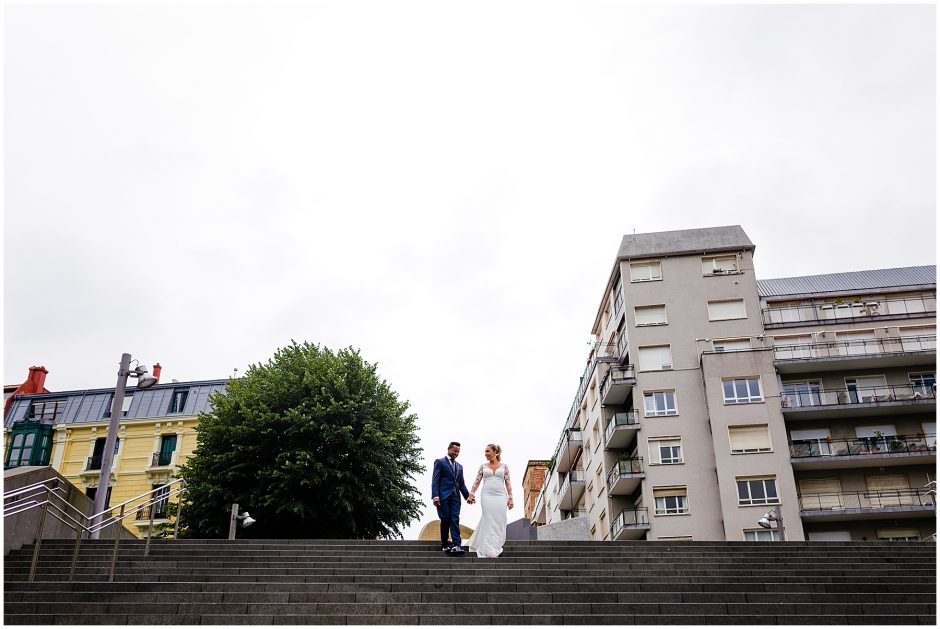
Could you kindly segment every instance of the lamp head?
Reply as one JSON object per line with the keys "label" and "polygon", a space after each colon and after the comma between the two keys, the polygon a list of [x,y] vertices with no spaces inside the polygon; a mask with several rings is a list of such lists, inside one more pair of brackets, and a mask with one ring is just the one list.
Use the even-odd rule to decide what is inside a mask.
{"label": "lamp head", "polygon": [[770,529],[771,527],[770,521],[769,518],[768,519],[766,515],[756,522],[763,528]]}
{"label": "lamp head", "polygon": [[249,513],[247,511],[242,514],[242,528],[246,528],[250,526],[256,522],[256,520],[250,517]]}
{"label": "lamp head", "polygon": [[157,379],[156,377],[145,375],[148,373],[148,369],[142,365],[138,365],[129,375],[137,379],[137,388],[141,389],[145,389],[150,387],[157,383]]}

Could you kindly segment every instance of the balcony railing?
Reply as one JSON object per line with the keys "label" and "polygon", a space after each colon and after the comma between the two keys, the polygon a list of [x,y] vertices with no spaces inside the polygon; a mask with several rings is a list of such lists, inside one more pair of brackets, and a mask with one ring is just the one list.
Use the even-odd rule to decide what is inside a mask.
{"label": "balcony railing", "polygon": [[639,427],[638,411],[635,409],[627,411],[614,413],[608,420],[605,429],[605,438],[608,442],[612,435],[617,428],[635,427]]}
{"label": "balcony railing", "polygon": [[87,459],[85,470],[88,471],[100,470],[102,465],[102,455],[95,456],[89,457]]}
{"label": "balcony railing", "polygon": [[584,510],[570,510],[568,511],[563,511],[563,515],[562,519],[565,520],[571,519],[579,517],[583,517],[588,515],[588,512]]}
{"label": "balcony railing", "polygon": [[168,466],[171,464],[173,452],[159,452],[153,454],[151,463],[151,467],[159,467]]}
{"label": "balcony railing", "polygon": [[805,494],[798,495],[801,511],[875,510],[896,507],[934,507],[933,497],[928,494],[923,496],[920,491],[912,489],[892,490]]}
{"label": "balcony railing", "polygon": [[923,335],[921,336],[899,337],[817,343],[789,344],[777,344],[773,346],[775,360],[812,359],[836,358],[899,353],[936,351],[936,335]]}
{"label": "balcony railing", "polygon": [[640,527],[645,528],[649,527],[648,511],[646,507],[637,507],[633,508],[624,508],[614,519],[611,524],[611,539],[617,539],[622,530],[629,527],[636,528]]}
{"label": "balcony railing", "polygon": [[634,458],[622,458],[615,463],[607,478],[607,485],[609,489],[614,483],[622,477],[626,477],[638,475],[644,473],[643,466],[643,457],[636,457]]}
{"label": "balcony railing", "polygon": [[578,482],[583,483],[585,479],[583,468],[575,468],[567,472],[563,481],[560,485],[556,494],[558,496],[564,496],[570,488],[571,483],[576,483]]}
{"label": "balcony railing", "polygon": [[909,436],[899,435],[836,439],[814,439],[790,441],[790,458],[804,458],[906,453],[911,454],[936,453],[936,434],[919,436]]}
{"label": "balcony railing", "polygon": [[933,315],[936,311],[936,295],[924,295],[890,299],[868,299],[851,303],[838,304],[831,302],[766,308],[762,310],[763,323],[768,326],[777,326],[789,323],[818,322],[900,316]]}
{"label": "balcony railing", "polygon": [[602,400],[606,399],[608,393],[612,385],[626,384],[636,380],[635,366],[630,364],[619,366],[611,366],[605,375],[601,383],[600,390],[600,396]]}
{"label": "balcony railing", "polygon": [[902,401],[911,401],[935,399],[936,394],[933,388],[923,385],[883,385],[875,387],[860,387],[854,388],[791,392],[784,391],[781,397],[781,404],[784,409],[811,407],[845,405],[853,405]]}

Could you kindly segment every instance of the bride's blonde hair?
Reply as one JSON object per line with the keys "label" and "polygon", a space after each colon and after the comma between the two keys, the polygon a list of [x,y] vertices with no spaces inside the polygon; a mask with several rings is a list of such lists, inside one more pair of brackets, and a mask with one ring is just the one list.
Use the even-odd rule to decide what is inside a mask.
{"label": "bride's blonde hair", "polygon": [[497,461],[501,462],[501,454],[502,450],[500,446],[496,444],[487,444],[487,447],[491,449],[495,453]]}

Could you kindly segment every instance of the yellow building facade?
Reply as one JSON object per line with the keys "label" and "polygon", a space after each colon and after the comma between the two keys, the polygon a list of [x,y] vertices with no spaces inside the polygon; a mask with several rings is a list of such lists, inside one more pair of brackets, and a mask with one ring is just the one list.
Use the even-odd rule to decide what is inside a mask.
{"label": "yellow building facade", "polygon": [[[208,410],[210,394],[223,390],[225,380],[162,384],[141,391],[130,387],[126,393],[117,435],[118,441],[112,464],[108,505],[115,506],[178,479],[178,470],[196,448],[196,428],[199,413]],[[100,478],[101,459],[108,428],[113,389],[16,396],[5,417],[5,469],[26,465],[49,465],[92,498],[103,484]],[[150,525],[149,509],[138,509],[135,502],[128,509],[137,511],[124,520],[125,526],[137,535],[145,536]],[[166,504],[160,503],[154,509],[154,526],[167,523]],[[51,441],[42,450],[44,438]]]}

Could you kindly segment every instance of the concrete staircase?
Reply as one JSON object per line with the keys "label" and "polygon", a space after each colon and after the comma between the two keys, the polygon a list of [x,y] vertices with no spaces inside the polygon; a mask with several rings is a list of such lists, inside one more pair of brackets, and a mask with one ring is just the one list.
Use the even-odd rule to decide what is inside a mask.
{"label": "concrete staircase", "polygon": [[4,563],[6,624],[936,624],[935,543],[814,542],[508,542],[503,556],[494,560],[445,556],[433,542],[408,541],[296,540],[153,540],[150,556],[144,556],[144,541],[122,541],[114,582],[107,582],[113,542],[107,540],[83,542],[75,582],[66,581],[74,544],[64,541],[43,541],[36,580],[26,582],[33,547],[10,552]]}

